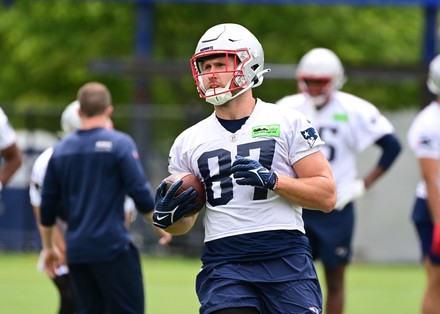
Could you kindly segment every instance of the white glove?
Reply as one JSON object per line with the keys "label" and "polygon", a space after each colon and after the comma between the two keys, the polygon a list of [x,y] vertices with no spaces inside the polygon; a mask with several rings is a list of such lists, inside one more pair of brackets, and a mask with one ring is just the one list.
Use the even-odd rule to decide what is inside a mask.
{"label": "white glove", "polygon": [[335,206],[335,210],[342,210],[346,205],[352,201],[361,197],[364,195],[366,190],[365,187],[364,181],[360,179],[356,179],[351,185],[346,187],[342,189],[338,189],[337,194],[337,200]]}

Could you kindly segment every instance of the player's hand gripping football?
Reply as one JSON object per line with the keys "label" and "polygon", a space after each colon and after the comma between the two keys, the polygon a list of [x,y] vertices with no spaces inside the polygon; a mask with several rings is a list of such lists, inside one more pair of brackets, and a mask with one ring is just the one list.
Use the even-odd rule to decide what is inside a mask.
{"label": "player's hand gripping football", "polygon": [[237,157],[232,166],[230,170],[234,178],[239,180],[235,182],[240,185],[248,185],[267,188],[274,191],[277,186],[278,180],[278,176],[275,172],[264,167],[257,161],[247,158],[241,157]]}
{"label": "player's hand gripping football", "polygon": [[155,210],[153,214],[153,224],[160,228],[166,228],[180,219],[187,214],[193,211],[197,206],[195,200],[198,194],[194,188],[189,188],[177,196],[175,194],[182,184],[182,179],[172,184],[166,192],[167,181],[162,181],[157,190],[155,200]]}
{"label": "player's hand gripping football", "polygon": [[440,257],[440,224],[435,224],[433,230],[433,234],[431,250],[434,254]]}

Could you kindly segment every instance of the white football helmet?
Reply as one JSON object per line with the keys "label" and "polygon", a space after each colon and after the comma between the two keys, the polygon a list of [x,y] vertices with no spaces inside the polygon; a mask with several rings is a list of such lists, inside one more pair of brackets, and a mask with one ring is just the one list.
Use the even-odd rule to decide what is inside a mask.
{"label": "white football helmet", "polygon": [[[335,53],[328,49],[324,48],[315,48],[306,53],[301,59],[296,70],[296,77],[300,91],[306,94],[311,100],[315,106],[319,107],[328,101],[333,91],[341,88],[345,82],[344,69],[340,60]],[[308,88],[305,79],[314,80],[328,80],[328,82],[322,90],[321,94],[316,96],[311,96],[308,92]]]}
{"label": "white football helmet", "polygon": [[67,135],[67,134],[79,129],[81,126],[81,122],[79,114],[80,103],[76,100],[68,105],[64,110],[62,113],[61,118],[61,123],[62,135]]}
{"label": "white football helmet", "polygon": [[[206,99],[206,101],[214,105],[221,105],[243,93],[249,89],[261,85],[263,81],[263,74],[271,70],[264,70],[264,54],[262,46],[254,35],[244,27],[240,25],[227,23],[214,26],[206,31],[199,41],[194,54],[190,61],[192,72],[200,97]],[[204,72],[201,68],[201,63],[205,58],[220,56],[234,56],[234,68],[226,69],[223,73],[230,73],[234,75],[225,87],[214,87],[216,88],[205,87],[203,83],[203,76],[208,75],[212,75],[213,72]]]}
{"label": "white football helmet", "polygon": [[432,93],[436,95],[440,95],[440,55],[438,55],[430,62],[428,75],[427,84],[428,88]]}

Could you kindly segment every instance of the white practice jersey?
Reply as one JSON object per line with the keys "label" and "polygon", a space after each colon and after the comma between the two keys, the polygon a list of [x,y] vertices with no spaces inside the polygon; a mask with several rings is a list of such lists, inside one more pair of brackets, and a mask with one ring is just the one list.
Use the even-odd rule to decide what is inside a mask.
{"label": "white practice jersey", "polygon": [[[42,188],[47,167],[49,161],[52,155],[53,151],[53,147],[48,147],[44,152],[39,155],[34,164],[32,168],[29,192],[31,206],[40,207],[41,203],[41,198]],[[130,197],[126,197],[124,207],[125,212],[131,212],[136,213],[136,208],[134,202]]]}
{"label": "white practice jersey", "polygon": [[360,98],[350,94],[339,91],[335,91],[328,103],[321,109],[317,110],[304,94],[297,94],[285,97],[279,100],[276,104],[286,107],[297,109],[305,115],[318,130],[319,134],[326,143],[323,149],[325,155],[331,166],[337,188],[338,194],[347,189],[348,186],[352,185],[357,176],[357,170],[356,157],[357,153],[362,152],[383,136],[394,132],[393,126],[379,111],[374,105]]}
{"label": "white practice jersey", "polygon": [[[41,188],[43,184],[46,171],[49,160],[52,155],[53,151],[53,147],[49,147],[39,155],[37,159],[36,159],[32,168],[29,192],[30,200],[31,205],[35,207],[40,207],[41,203]],[[43,251],[41,251],[37,264],[37,270],[43,273],[44,269],[44,258]],[[56,271],[59,276],[69,273],[66,265],[61,265]],[[65,232],[67,227],[65,223],[61,219],[57,219],[57,226],[61,232]]]}
{"label": "white practice jersey", "polygon": [[10,146],[15,143],[17,138],[16,134],[14,130],[11,126],[9,122],[8,118],[2,109],[0,107],[0,150],[2,150]]}
{"label": "white practice jersey", "polygon": [[[433,102],[427,106],[420,112],[418,114],[414,120],[408,132],[408,141],[409,145],[414,152],[417,158],[427,158],[440,160],[440,104],[436,102]],[[425,199],[427,198],[427,190],[425,182],[423,180],[417,185],[416,196]],[[440,171],[437,175],[439,185],[440,187]]]}
{"label": "white practice jersey", "polygon": [[53,147],[49,147],[42,153],[38,157],[35,161],[31,171],[30,190],[29,188],[30,201],[31,205],[36,207],[40,207],[41,203],[41,190],[44,180],[48,163],[53,152]]}
{"label": "white practice jersey", "polygon": [[292,167],[297,161],[310,154],[320,150],[323,142],[313,127],[301,113],[287,108],[282,108],[257,100],[254,111],[243,126],[234,133],[228,132],[219,122],[214,113],[212,115],[186,130],[177,137],[170,151],[169,173],[191,172],[204,181],[207,195],[206,213],[204,217],[205,233],[205,242],[234,235],[273,230],[299,230],[304,233],[304,224],[302,218],[302,208],[268,189],[250,186],[241,186],[237,184],[230,173],[230,168],[236,156],[249,157],[258,161],[265,167],[291,177],[298,177]]}

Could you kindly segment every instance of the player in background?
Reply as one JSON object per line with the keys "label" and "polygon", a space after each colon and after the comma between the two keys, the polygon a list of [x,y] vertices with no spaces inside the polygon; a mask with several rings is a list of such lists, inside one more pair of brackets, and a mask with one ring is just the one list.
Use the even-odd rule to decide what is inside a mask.
{"label": "player in background", "polygon": [[[268,70],[264,68],[264,51],[257,38],[243,26],[235,24],[221,24],[208,29],[201,38],[190,63],[200,97],[213,105],[214,112],[210,116],[184,131],[176,139],[170,150],[168,169],[170,173],[191,172],[204,182],[207,198],[204,220],[205,231],[204,250],[201,258],[203,265],[196,279],[196,289],[201,306],[200,313],[231,314],[321,313],[322,303],[321,291],[301,217],[302,206],[328,212],[335,206],[336,192],[330,166],[321,151],[323,143],[314,128],[301,113],[285,108],[279,108],[254,97],[251,89],[263,83],[263,76]],[[177,180],[165,194],[166,182],[162,182],[156,193],[156,208],[153,218],[154,224],[174,234],[184,234],[190,230],[197,218],[197,214],[183,217],[194,208],[193,200],[197,193],[192,187],[175,198],[175,193],[183,182]]]}
{"label": "player in background", "polygon": [[409,145],[414,152],[417,159],[421,176],[421,180],[417,186],[415,200],[412,213],[412,218],[419,238],[423,260],[423,264],[426,270],[427,276],[427,283],[423,299],[421,313],[426,314],[440,314],[440,56],[436,56],[430,63],[429,68],[427,84],[428,88],[436,97],[432,102],[421,111],[417,115],[412,123],[408,132],[408,141]]}
{"label": "player in background", "polygon": [[[143,314],[145,308],[143,278],[139,254],[125,225],[124,212],[124,204],[126,193],[134,200],[137,209],[151,220],[154,204],[152,192],[139,159],[136,146],[132,138],[124,133],[107,128],[113,110],[110,93],[105,85],[95,82],[84,84],[78,91],[79,111],[81,122],[81,128],[65,137],[54,147],[52,155],[48,163],[43,185],[40,218],[45,270],[53,279],[62,260],[62,256],[58,253],[53,240],[53,230],[58,216],[60,204],[68,227],[65,235],[66,243],[66,258],[69,269],[76,309],[80,313],[134,313]],[[161,229],[162,242],[171,237]]]}
{"label": "player in background", "polygon": [[[306,232],[312,246],[314,259],[320,259],[323,264],[327,289],[326,306],[325,314],[343,314],[345,294],[345,272],[352,256],[352,242],[355,225],[355,213],[353,201],[363,195],[392,165],[401,150],[401,146],[391,124],[374,105],[358,97],[339,90],[345,82],[344,69],[339,59],[334,52],[324,48],[315,48],[306,53],[299,62],[296,72],[297,85],[300,93],[284,97],[276,103],[281,107],[299,110],[315,125],[321,138],[326,142],[323,151],[331,166],[337,189],[337,201],[334,210],[329,214],[305,210],[303,214]],[[382,153],[376,164],[364,178],[358,178],[356,162],[356,155],[373,145],[379,147]]]}
{"label": "player in background", "polygon": [[[58,217],[53,233],[53,245],[60,255],[61,259],[54,276],[51,279],[55,285],[58,291],[60,299],[58,313],[61,314],[74,314],[75,310],[69,272],[65,258],[65,245],[64,234],[67,226],[62,218]],[[36,159],[32,168],[29,193],[30,197],[30,201],[33,208],[39,231],[42,232],[40,221],[40,216],[41,194],[48,161],[52,155],[53,151],[53,147],[49,147]],[[81,123],[78,112],[80,102],[74,101],[66,107],[61,116],[61,136],[65,136],[81,127]],[[37,269],[43,272],[44,268],[43,254],[40,254],[40,258],[38,262]]]}
{"label": "player in background", "polygon": [[2,158],[2,164],[0,167],[0,192],[7,183],[19,168],[21,166],[23,158],[21,150],[18,147],[16,143],[17,140],[17,136],[8,119],[2,108],[0,108],[0,154]]}
{"label": "player in background", "polygon": [[[57,289],[60,297],[60,301],[58,313],[63,314],[75,313],[72,288],[70,282],[70,277],[67,264],[65,258],[65,245],[64,234],[66,230],[66,224],[62,217],[58,217],[53,233],[54,246],[62,257],[60,264],[56,272],[55,277],[51,278]],[[49,147],[37,158],[32,168],[29,193],[30,197],[30,201],[34,211],[39,230],[41,229],[40,220],[40,214],[41,196],[42,188],[48,162],[53,152],[53,147]],[[60,136],[63,137],[81,128],[81,121],[79,115],[79,101],[74,101],[65,108],[61,116],[61,127],[62,131]],[[130,224],[134,219],[136,215],[136,209],[133,200],[127,197],[124,204],[125,214],[125,224],[128,229]],[[44,271],[43,258],[43,254],[40,254],[40,258],[37,267],[38,271]],[[109,128],[113,128],[113,125],[109,119]]]}

